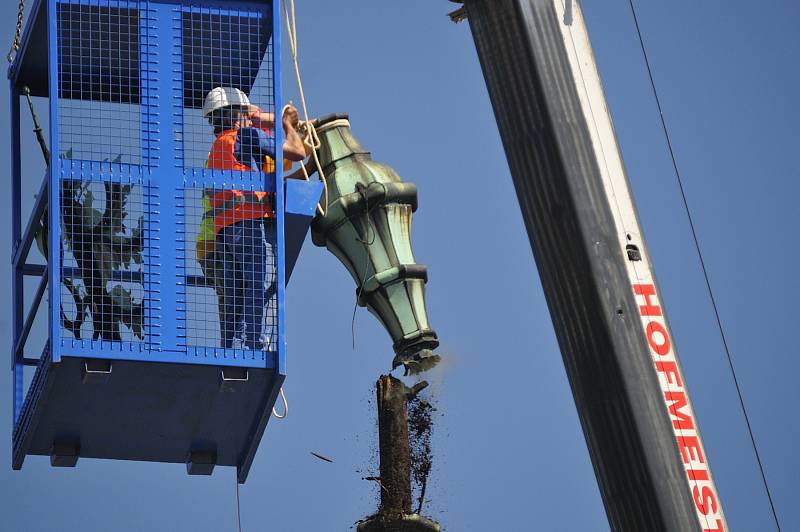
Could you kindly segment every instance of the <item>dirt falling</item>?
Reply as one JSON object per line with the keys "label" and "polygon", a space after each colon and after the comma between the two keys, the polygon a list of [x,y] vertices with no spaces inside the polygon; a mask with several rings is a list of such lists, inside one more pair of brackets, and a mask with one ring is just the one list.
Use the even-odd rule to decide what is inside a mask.
{"label": "dirt falling", "polygon": [[425,501],[427,486],[433,463],[433,456],[431,444],[431,440],[433,425],[433,419],[436,409],[431,403],[431,398],[416,396],[409,401],[408,412],[409,434],[411,457],[411,468],[413,487],[417,495],[417,507],[415,513],[422,514],[422,509]]}

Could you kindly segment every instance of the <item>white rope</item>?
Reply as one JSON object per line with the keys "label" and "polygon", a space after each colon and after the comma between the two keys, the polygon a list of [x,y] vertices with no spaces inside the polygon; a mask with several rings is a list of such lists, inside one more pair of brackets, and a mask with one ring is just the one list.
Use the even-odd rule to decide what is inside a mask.
{"label": "white rope", "polygon": [[[297,82],[304,120],[301,121],[301,127],[305,128],[306,134],[303,144],[309,149],[324,187],[325,209],[319,202],[316,210],[324,217],[328,208],[329,194],[327,180],[317,154],[321,144],[317,131],[309,117],[298,59],[297,34],[295,0],[290,0],[290,8],[287,8],[286,0],[282,0],[289,39],[293,65]],[[281,386],[280,394],[284,407],[284,415],[279,415],[273,406],[272,413],[278,419],[283,419],[287,417],[289,412],[289,405],[284,391]],[[310,176],[305,165],[301,161],[300,166],[306,181],[310,181]],[[282,116],[288,106],[284,106]]]}
{"label": "white rope", "polygon": [[[306,130],[304,144],[311,152],[312,158],[324,187],[324,209],[319,202],[316,210],[324,217],[329,207],[329,193],[327,180],[318,157],[317,150],[322,146],[317,131],[309,117],[307,105],[298,60],[297,32],[295,0],[290,0],[290,8],[287,8],[286,0],[282,0],[289,39],[291,53],[304,119],[301,124]],[[300,166],[306,182],[310,180],[310,175],[302,162]]]}
{"label": "white rope", "polygon": [[338,119],[327,122],[323,125],[316,129],[317,135],[331,129],[338,127],[350,127],[350,122],[346,119]]}
{"label": "white rope", "polygon": [[280,395],[284,405],[284,411],[283,415],[279,415],[273,406],[272,412],[274,417],[278,419],[283,419],[287,417],[289,412],[289,407],[288,402],[286,396],[282,387],[281,387],[280,391]]}

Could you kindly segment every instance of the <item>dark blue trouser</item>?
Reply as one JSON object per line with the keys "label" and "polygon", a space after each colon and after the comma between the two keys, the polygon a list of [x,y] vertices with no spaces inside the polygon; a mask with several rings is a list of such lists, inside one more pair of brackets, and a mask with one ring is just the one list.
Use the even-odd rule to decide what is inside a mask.
{"label": "dark blue trouser", "polygon": [[224,348],[232,348],[237,336],[243,340],[243,348],[257,350],[266,349],[262,340],[262,324],[269,295],[274,294],[275,271],[274,248],[274,224],[270,219],[244,220],[224,228],[218,232],[216,239],[216,254],[221,263],[221,273],[223,288],[223,306],[222,343]]}

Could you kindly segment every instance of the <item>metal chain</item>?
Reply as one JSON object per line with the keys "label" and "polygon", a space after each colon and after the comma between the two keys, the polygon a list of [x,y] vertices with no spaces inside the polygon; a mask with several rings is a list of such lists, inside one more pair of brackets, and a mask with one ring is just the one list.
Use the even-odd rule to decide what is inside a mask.
{"label": "metal chain", "polygon": [[23,29],[23,23],[25,7],[25,0],[20,0],[18,10],[16,30],[15,36],[9,52],[7,55],[7,59],[10,64],[14,61],[15,53],[19,50],[21,42],[21,36]]}

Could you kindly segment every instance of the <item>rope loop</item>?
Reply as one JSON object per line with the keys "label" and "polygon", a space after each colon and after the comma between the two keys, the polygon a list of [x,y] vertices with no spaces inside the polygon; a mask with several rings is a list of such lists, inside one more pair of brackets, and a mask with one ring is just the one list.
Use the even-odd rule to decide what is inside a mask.
{"label": "rope loop", "polygon": [[278,419],[285,419],[288,415],[289,411],[289,407],[288,402],[286,396],[282,387],[280,389],[280,394],[282,401],[284,405],[284,412],[282,416],[278,414],[274,407],[272,409],[272,415]]}

